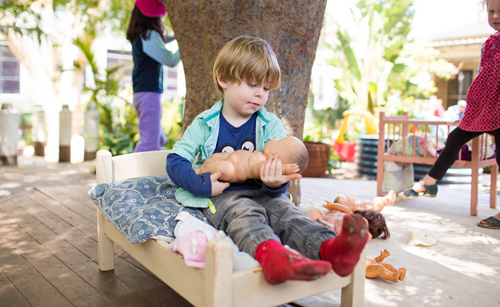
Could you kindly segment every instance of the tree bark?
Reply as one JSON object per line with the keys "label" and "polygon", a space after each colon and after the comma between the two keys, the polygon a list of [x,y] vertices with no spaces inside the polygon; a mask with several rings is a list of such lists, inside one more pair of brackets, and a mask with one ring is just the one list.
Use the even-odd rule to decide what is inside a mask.
{"label": "tree bark", "polygon": [[277,55],[282,72],[282,82],[280,88],[271,92],[266,108],[282,119],[288,134],[302,138],[311,70],[315,55],[327,0],[313,0],[309,1],[299,0],[282,1],[276,0],[188,0],[180,1],[166,0],[166,7],[178,43],[186,78],[186,95],[183,131],[198,114],[212,106],[218,99],[212,79],[212,66],[218,52],[229,40],[241,35],[261,37],[270,43]]}

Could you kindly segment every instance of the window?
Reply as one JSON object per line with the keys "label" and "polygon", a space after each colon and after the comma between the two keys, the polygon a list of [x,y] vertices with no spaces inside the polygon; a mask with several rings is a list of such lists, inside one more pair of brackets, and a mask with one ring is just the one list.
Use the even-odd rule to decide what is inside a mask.
{"label": "window", "polygon": [[19,63],[5,42],[0,42],[0,93],[4,93],[15,94],[20,93],[20,65]]}

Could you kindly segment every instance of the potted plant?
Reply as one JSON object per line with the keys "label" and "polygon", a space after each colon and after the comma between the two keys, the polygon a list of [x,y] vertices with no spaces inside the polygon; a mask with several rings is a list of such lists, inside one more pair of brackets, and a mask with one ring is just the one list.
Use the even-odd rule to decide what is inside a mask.
{"label": "potted plant", "polygon": [[309,162],[307,167],[302,173],[302,177],[309,177],[324,178],[328,169],[330,156],[331,144],[323,143],[318,140],[316,141],[312,139],[311,135],[307,135],[304,139],[304,144],[308,152],[309,158]]}

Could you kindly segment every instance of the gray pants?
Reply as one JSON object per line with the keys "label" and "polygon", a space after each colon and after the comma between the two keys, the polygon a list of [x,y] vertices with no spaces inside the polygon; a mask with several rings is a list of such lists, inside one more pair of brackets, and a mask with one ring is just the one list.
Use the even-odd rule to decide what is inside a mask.
{"label": "gray pants", "polygon": [[261,190],[244,190],[240,191],[227,191],[211,199],[217,211],[213,214],[209,208],[204,209],[204,213],[209,221],[218,229],[224,231],[235,243],[241,250],[253,256],[257,247],[265,241],[272,239],[287,245],[296,250],[304,256],[310,259],[319,259],[319,252],[321,245],[326,239],[335,237],[333,230],[317,222],[310,219],[304,211],[296,206],[290,201],[288,192],[277,197],[271,197]]}

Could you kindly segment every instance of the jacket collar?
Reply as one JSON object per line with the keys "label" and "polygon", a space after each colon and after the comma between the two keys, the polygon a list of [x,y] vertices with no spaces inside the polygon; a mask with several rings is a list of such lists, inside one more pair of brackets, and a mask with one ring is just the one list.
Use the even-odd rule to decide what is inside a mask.
{"label": "jacket collar", "polygon": [[[222,108],[224,101],[222,98],[221,100],[217,101],[211,108],[201,113],[198,117],[203,119],[203,121],[207,123],[207,125],[211,126],[215,123],[214,119],[221,115]],[[257,113],[257,118],[261,120],[266,124],[270,122],[269,112],[264,108],[266,107],[262,107]]]}

